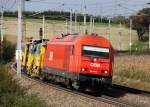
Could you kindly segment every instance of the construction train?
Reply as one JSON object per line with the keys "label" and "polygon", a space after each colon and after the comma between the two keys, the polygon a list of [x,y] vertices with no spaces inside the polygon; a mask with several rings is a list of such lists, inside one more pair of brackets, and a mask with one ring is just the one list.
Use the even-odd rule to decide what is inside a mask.
{"label": "construction train", "polygon": [[79,90],[85,90],[100,91],[105,88],[103,87],[110,86],[112,83],[113,68],[114,58],[114,52],[113,48],[111,44],[106,38],[99,36],[95,34],[87,35],[89,34],[78,35],[70,34],[62,35],[53,38],[49,40],[43,39],[31,40],[27,42],[22,43],[22,71],[29,75],[29,76],[36,77],[43,80],[49,80],[56,83],[61,83],[67,86],[68,87]]}

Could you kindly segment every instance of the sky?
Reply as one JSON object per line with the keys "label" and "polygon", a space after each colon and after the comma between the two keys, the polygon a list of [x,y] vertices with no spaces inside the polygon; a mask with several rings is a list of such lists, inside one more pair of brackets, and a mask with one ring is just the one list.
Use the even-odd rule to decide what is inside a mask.
{"label": "sky", "polygon": [[[71,9],[74,11],[81,13],[85,13],[94,15],[98,15],[110,17],[115,16],[127,16],[136,14],[138,11],[145,7],[150,7],[150,5],[146,4],[150,2],[150,0],[32,0],[30,1],[25,3],[25,9],[28,11],[42,11],[49,10],[66,11],[70,11]],[[2,4],[5,8],[5,10],[17,10],[17,0],[0,0],[0,6],[2,6]]]}

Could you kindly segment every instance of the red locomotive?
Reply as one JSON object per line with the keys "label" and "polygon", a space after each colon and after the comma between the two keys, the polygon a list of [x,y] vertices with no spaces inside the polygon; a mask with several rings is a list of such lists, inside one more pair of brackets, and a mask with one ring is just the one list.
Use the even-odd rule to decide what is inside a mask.
{"label": "red locomotive", "polygon": [[77,89],[88,90],[101,90],[104,86],[111,85],[112,81],[113,66],[114,58],[114,51],[111,44],[106,38],[98,36],[93,34],[93,35],[84,34],[79,36],[75,35],[61,35],[60,37],[56,37],[50,40],[46,43],[46,46],[43,60],[40,67],[39,75],[41,79],[46,79],[54,81],[63,83],[70,87]]}

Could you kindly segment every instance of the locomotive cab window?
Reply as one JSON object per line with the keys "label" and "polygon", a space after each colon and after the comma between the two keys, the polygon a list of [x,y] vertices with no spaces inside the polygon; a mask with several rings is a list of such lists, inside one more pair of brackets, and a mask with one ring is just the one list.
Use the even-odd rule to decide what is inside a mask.
{"label": "locomotive cab window", "polygon": [[96,57],[105,58],[105,59],[109,58],[109,48],[105,48],[90,46],[83,46],[82,49],[82,55],[85,56],[91,56]]}

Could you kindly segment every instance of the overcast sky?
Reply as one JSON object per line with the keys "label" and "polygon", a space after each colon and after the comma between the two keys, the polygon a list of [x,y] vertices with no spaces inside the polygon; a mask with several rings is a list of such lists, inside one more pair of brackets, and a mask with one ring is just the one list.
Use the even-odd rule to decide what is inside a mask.
{"label": "overcast sky", "polygon": [[[150,0],[32,0],[28,2],[26,2],[26,10],[29,11],[43,11],[48,10],[69,11],[72,9],[73,11],[77,11],[82,13],[86,12],[86,13],[95,15],[110,16],[115,16],[119,15],[126,16],[133,14],[136,14],[137,12],[138,11],[145,7],[150,7],[150,5],[147,4],[145,4],[150,2]],[[17,0],[0,0],[0,6],[3,5],[4,5],[7,10],[16,10],[17,8]],[[86,9],[83,8],[86,6]]]}

